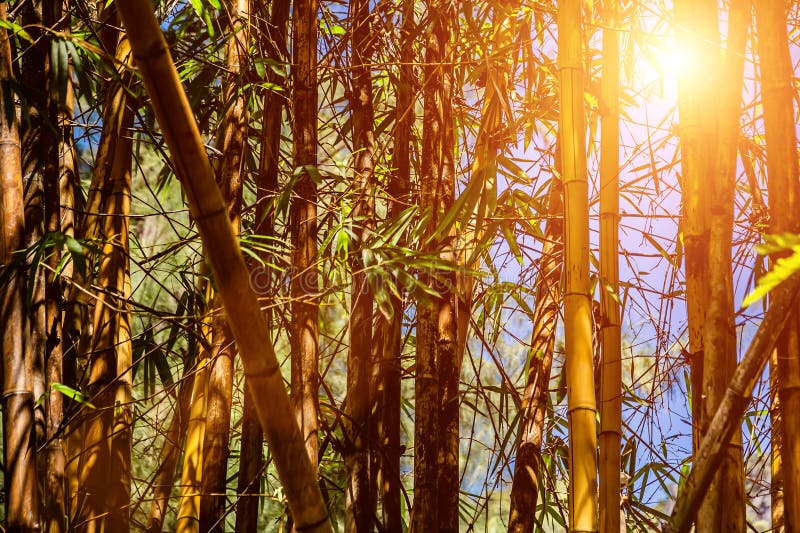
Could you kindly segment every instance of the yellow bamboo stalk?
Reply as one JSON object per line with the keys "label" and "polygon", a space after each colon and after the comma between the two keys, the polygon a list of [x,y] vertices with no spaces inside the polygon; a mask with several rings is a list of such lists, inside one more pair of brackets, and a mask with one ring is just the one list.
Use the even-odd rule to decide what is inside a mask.
{"label": "yellow bamboo stalk", "polygon": [[[99,211],[97,236],[103,238],[103,249],[96,281],[104,290],[98,293],[94,307],[88,389],[97,410],[84,408],[83,448],[79,469],[79,481],[83,501],[78,505],[77,527],[129,530],[131,415],[131,380],[132,354],[128,305],[130,286],[128,259],[128,215],[130,211],[130,193],[132,158],[132,141],[128,130],[133,124],[133,112],[128,108],[123,83],[115,83],[104,110],[104,116],[119,123],[120,131],[102,135],[105,142],[100,151],[108,164],[96,169],[103,184]],[[120,75],[130,62],[130,48],[125,36],[120,34],[116,52]],[[120,139],[109,140],[119,133]]]}
{"label": "yellow bamboo stalk", "polygon": [[752,392],[756,379],[761,373],[774,348],[781,333],[787,326],[792,309],[797,306],[800,292],[800,277],[794,275],[772,291],[773,301],[727,387],[721,402],[710,423],[695,456],[694,464],[677,498],[664,533],[689,533],[693,520],[722,460],[725,449],[735,431],[740,430],[742,417],[751,400]]}
{"label": "yellow bamboo stalk", "polygon": [[[791,111],[796,93],[793,82],[794,75],[787,31],[786,11],[791,3],[780,0],[754,1],[766,140],[767,184],[769,193],[770,233],[800,232],[800,216],[797,211],[800,206],[800,171],[797,155],[797,139],[794,120]],[[800,418],[796,415],[800,407],[800,332],[797,327],[800,310],[794,308],[792,320],[793,327],[788,327],[776,346],[776,368],[771,369],[776,375],[780,423],[772,432],[781,431],[780,436],[773,440],[773,447],[779,445],[781,474],[783,485],[784,526],[789,530],[800,522]]]}
{"label": "yellow bamboo stalk", "polygon": [[317,483],[316,473],[306,452],[305,445],[287,395],[276,356],[257,299],[249,282],[249,274],[234,234],[199,131],[164,38],[148,0],[120,0],[117,5],[128,33],[136,61],[189,203],[191,214],[198,227],[227,315],[235,318],[229,322],[243,362],[245,378],[256,401],[256,410],[272,452],[278,474],[285,491],[296,529],[306,532],[332,532],[327,510]]}
{"label": "yellow bamboo stalk", "polygon": [[620,9],[619,0],[605,0],[604,5],[604,19],[602,51],[603,57],[601,87],[600,208],[600,230],[601,326],[602,357],[601,361],[599,459],[600,465],[600,531],[606,533],[616,533],[620,532],[621,512],[620,507],[622,402],[620,308],[618,297],[619,283],[618,251],[619,197],[619,15]]}
{"label": "yellow bamboo stalk", "polygon": [[565,230],[566,282],[564,300],[569,436],[569,530],[573,532],[598,532],[597,497],[597,461],[596,404],[594,384],[592,335],[592,316],[589,277],[589,249],[588,188],[585,143],[584,90],[582,52],[582,17],[580,0],[566,0],[560,4],[558,15],[559,48],[558,53],[559,87],[561,107],[559,123],[562,142],[562,166],[565,200]]}
{"label": "yellow bamboo stalk", "polygon": [[[711,326],[708,319],[711,290],[710,263],[711,203],[708,199],[714,197],[714,183],[719,180],[717,166],[720,68],[718,6],[715,0],[675,0],[675,13],[678,39],[693,53],[693,61],[678,79],[681,148],[683,217],[681,227],[685,248],[685,268],[687,312],[691,358],[692,390],[693,447],[697,450],[723,394],[731,370],[714,350],[705,351],[704,339]],[[726,464],[709,488],[698,514],[696,526],[698,533],[709,533],[719,531],[742,531],[745,525],[742,493],[724,472],[731,473],[736,469],[734,464]]]}
{"label": "yellow bamboo stalk", "polygon": [[[200,496],[203,468],[203,451],[204,447],[209,374],[208,361],[208,349],[211,343],[211,312],[206,312],[201,325],[202,346],[199,351],[198,361],[192,393],[181,478],[180,494],[176,526],[176,533],[195,533],[199,532]],[[210,306],[213,299],[213,290],[208,283],[205,292],[205,304]]]}
{"label": "yellow bamboo stalk", "polygon": [[[719,406],[726,392],[726,388],[736,369],[737,353],[731,256],[734,220],[734,200],[736,184],[737,146],[740,133],[741,99],[743,80],[744,57],[748,28],[751,18],[751,0],[734,0],[730,2],[727,37],[727,50],[721,62],[720,75],[713,91],[717,107],[718,127],[716,138],[716,167],[709,175],[714,202],[709,214],[708,276],[709,288],[706,320],[703,326],[704,368],[716,370],[703,373],[704,392],[703,418],[708,422]],[[717,522],[706,526],[717,531],[743,531],[745,527],[745,510],[746,502],[741,431],[734,433],[726,447],[712,487],[718,492],[717,500],[719,504]]]}
{"label": "yellow bamboo stalk", "polygon": [[[5,525],[9,531],[34,531],[38,529],[38,494],[35,466],[36,462],[33,429],[33,397],[32,360],[25,357],[23,338],[25,320],[24,307],[24,284],[21,270],[12,274],[0,290],[0,315],[3,325],[0,331],[0,343],[2,347],[3,380],[2,385],[5,512]],[[6,107],[10,100],[2,96],[0,103],[0,262],[2,269],[15,269],[14,253],[24,247],[24,211],[20,140],[15,109]],[[0,82],[4,84],[13,79],[11,56],[11,39],[4,27],[0,27]],[[6,2],[0,4],[0,22],[6,22]]]}

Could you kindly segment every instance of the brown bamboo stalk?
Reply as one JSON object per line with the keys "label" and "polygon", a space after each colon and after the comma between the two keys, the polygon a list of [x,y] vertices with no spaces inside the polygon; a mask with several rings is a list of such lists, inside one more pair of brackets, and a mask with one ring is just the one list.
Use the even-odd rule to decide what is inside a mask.
{"label": "brown bamboo stalk", "polygon": [[223,532],[227,503],[227,464],[230,451],[229,440],[233,385],[233,367],[235,349],[227,318],[223,312],[221,300],[217,294],[211,328],[212,348],[209,364],[206,403],[205,436],[204,435],[199,524],[200,531]]}
{"label": "brown bamboo stalk", "polygon": [[[704,337],[709,328],[708,309],[711,298],[710,265],[710,245],[711,205],[707,200],[713,194],[714,182],[718,180],[717,158],[719,128],[717,120],[719,112],[717,90],[720,78],[719,61],[719,39],[717,1],[693,2],[682,0],[675,2],[675,15],[678,26],[678,36],[693,53],[693,63],[679,77],[679,99],[683,217],[681,229],[685,246],[686,301],[689,330],[689,349],[691,353],[693,442],[696,451],[720,399],[724,393],[726,369],[730,369],[720,351],[705,351]],[[743,492],[736,483],[728,482],[737,475],[735,458],[720,472],[718,477],[711,485],[698,515],[697,532],[742,531],[745,526]]]}
{"label": "brown bamboo stalk", "polygon": [[548,215],[536,288],[536,307],[532,321],[533,325],[526,383],[521,406],[523,410],[515,458],[515,466],[510,496],[509,533],[533,533],[535,525],[538,490],[543,473],[542,466],[542,445],[544,438],[544,424],[547,407],[556,328],[562,291],[561,282],[564,254],[564,221],[563,188],[560,169],[560,153],[557,148],[554,158],[554,171],[548,194]]}
{"label": "brown bamboo stalk", "polygon": [[[452,427],[452,412],[458,413],[458,376],[453,380],[457,336],[453,293],[455,278],[450,274],[428,273],[422,281],[437,288],[440,295],[418,303],[415,390],[415,406],[414,503],[411,529],[415,533],[444,531],[453,526],[453,512],[457,529],[458,474],[458,454],[455,458],[456,465],[455,486],[453,490],[451,443],[458,440],[458,427]],[[427,36],[422,94],[424,101],[420,188],[421,192],[420,205],[430,216],[430,227],[435,228],[440,215],[452,202],[453,191],[452,104],[451,66],[446,64],[450,56],[451,16],[448,3],[436,0],[429,5],[429,32]],[[433,242],[427,245],[427,251],[436,251],[445,259],[454,260],[448,236],[433,235]]]}
{"label": "brown bamboo stalk", "polygon": [[619,301],[619,98],[619,23],[620,5],[618,0],[606,0],[603,5],[604,19],[602,48],[600,182],[600,259],[601,349],[600,422],[599,445],[599,503],[600,531],[604,533],[618,533],[621,529],[621,448],[622,428],[621,313]]}
{"label": "brown bamboo stalk", "polygon": [[[24,247],[24,224],[21,149],[15,109],[7,107],[11,102],[4,98],[0,100],[0,193],[2,204],[0,211],[0,264],[4,270],[15,269],[0,293],[0,318],[3,324],[0,333],[3,351],[3,447],[4,455],[5,525],[9,530],[34,531],[38,528],[38,496],[35,466],[36,461],[33,432],[32,362],[24,357],[23,334],[25,321],[22,272],[16,269],[14,253]],[[11,41],[5,28],[0,28],[0,82],[6,84],[13,79],[11,59]],[[6,3],[0,3],[0,21],[6,22]]]}
{"label": "brown bamboo stalk", "polygon": [[[104,109],[104,118],[108,117],[110,122],[118,121],[119,128],[117,142],[110,142],[111,134],[103,136],[108,143],[100,147],[110,164],[95,170],[104,176],[101,198],[98,236],[103,242],[97,281],[100,287],[94,309],[87,390],[96,409],[84,407],[83,449],[80,464],[79,483],[82,494],[75,523],[76,529],[88,531],[105,527],[115,531],[129,530],[131,448],[131,379],[132,357],[128,300],[131,292],[128,259],[128,215],[130,211],[130,195],[133,145],[130,130],[133,124],[133,111],[128,106],[123,80],[113,85]],[[120,33],[115,57],[119,60],[118,73],[122,77],[126,65],[131,62],[130,47],[125,36]]]}
{"label": "brown bamboo stalk", "polygon": [[564,298],[564,307],[569,434],[569,503],[570,513],[569,526],[571,531],[593,532],[598,530],[597,501],[597,443],[592,336],[592,311],[589,290],[589,256],[588,189],[586,161],[582,47],[582,24],[581,1],[567,0],[560,4],[558,15],[559,44],[558,61],[561,110],[560,117],[561,148],[565,206],[565,226],[566,282]]}
{"label": "brown bamboo stalk", "polygon": [[[21,5],[19,17],[21,24],[31,28],[30,36],[33,40],[19,55],[19,81],[26,95],[19,103],[21,117],[26,117],[18,123],[21,141],[22,169],[25,199],[26,248],[32,248],[40,245],[44,236],[45,201],[44,194],[44,181],[51,149],[56,142],[51,129],[47,126],[48,116],[47,81],[48,75],[48,55],[51,39],[49,34],[43,31],[45,2],[36,0]],[[26,358],[33,362],[33,398],[41,398],[46,392],[44,360],[47,338],[46,295],[46,277],[45,270],[40,263],[36,269],[30,272],[27,280],[29,295],[26,302],[27,326],[24,339]],[[45,444],[46,434],[45,405],[37,402],[34,407],[34,430],[37,448]],[[42,487],[44,483],[46,454],[37,454],[37,469]]]}
{"label": "brown bamboo stalk", "polygon": [[374,367],[372,355],[372,328],[374,297],[369,284],[361,251],[374,227],[374,179],[375,155],[374,120],[371,67],[372,44],[374,40],[370,19],[369,2],[365,0],[354,0],[349,4],[351,27],[351,90],[349,100],[353,125],[353,182],[354,206],[350,216],[356,241],[349,261],[352,274],[349,325],[350,341],[347,364],[347,400],[345,404],[345,448],[344,455],[347,477],[345,492],[345,520],[344,529],[346,533],[372,532],[376,507],[374,477],[370,471],[373,435],[371,416],[373,400],[370,383]]}
{"label": "brown bamboo stalk", "polygon": [[259,424],[255,407],[255,403],[249,390],[245,388],[244,393],[241,446],[240,451],[240,469],[238,479],[235,529],[236,533],[256,533],[258,525],[259,498],[261,494],[261,485],[260,481],[264,470],[263,451],[263,433]]}
{"label": "brown bamboo stalk", "polygon": [[[770,233],[800,232],[800,200],[798,190],[800,177],[796,148],[797,139],[793,117],[786,111],[792,109],[795,96],[793,65],[789,51],[786,16],[789,3],[775,0],[755,2],[756,27],[766,142],[767,172],[767,184],[769,195]],[[777,393],[781,417],[779,428],[773,427],[773,433],[778,429],[782,434],[772,445],[780,445],[783,491],[784,524],[787,529],[800,522],[800,422],[794,414],[800,410],[800,333],[796,327],[786,329],[776,347]],[[794,311],[793,323],[797,323],[800,311]]]}
{"label": "brown bamboo stalk", "polygon": [[[191,212],[200,232],[228,316],[236,316],[237,320],[229,322],[241,356],[248,386],[257,393],[257,411],[297,528],[310,533],[332,531],[326,508],[316,481],[316,474],[285,390],[277,361],[258,302],[249,284],[249,276],[230,223],[195,121],[150,3],[145,0],[121,0],[117,5],[128,33],[137,63],[189,202]],[[316,29],[316,16],[310,26]]]}
{"label": "brown bamboo stalk", "polygon": [[[279,189],[278,181],[281,126],[285,99],[280,92],[270,88],[263,90],[263,102],[261,144],[257,182],[257,197],[254,234],[275,237],[274,223],[275,215],[274,201]],[[242,421],[242,448],[237,491],[239,498],[237,504],[235,529],[236,533],[255,532],[258,526],[260,479],[263,472],[263,433],[257,417],[255,402],[249,390],[245,387]],[[270,58],[276,61],[286,61],[285,54],[288,32],[289,0],[271,2],[270,20],[259,16],[259,34],[258,39]],[[260,296],[268,295],[273,288],[269,270],[264,266],[272,261],[267,252],[262,252],[263,264],[251,267],[262,271],[258,277]],[[283,85],[285,80],[272,70],[267,69],[267,81],[275,85]],[[271,312],[269,308],[265,312],[266,322],[271,325]],[[261,11],[266,12],[266,5],[261,5]]]}
{"label": "brown bamboo stalk", "polygon": [[293,247],[291,262],[293,271],[289,289],[292,297],[290,330],[292,370],[291,375],[291,391],[296,413],[311,464],[316,470],[318,450],[318,393],[319,383],[318,360],[318,291],[316,187],[309,172],[316,171],[317,161],[317,39],[318,25],[317,18],[318,0],[302,0],[294,3],[293,72],[293,154],[294,166],[301,172],[295,184],[289,213],[291,240]]}
{"label": "brown bamboo stalk", "polygon": [[[390,319],[378,312],[376,331],[380,344],[380,358],[376,390],[377,431],[379,466],[379,489],[382,496],[382,525],[387,533],[402,533],[402,517],[400,468],[401,446],[400,433],[402,358],[402,341],[401,334],[404,311],[403,299],[392,293],[390,301],[393,313]],[[415,22],[413,0],[403,0],[401,8],[402,23],[399,36],[400,61],[396,93],[394,148],[392,158],[393,171],[387,189],[389,197],[388,216],[396,219],[410,204],[411,161],[410,154],[412,127],[415,120],[414,102],[415,98],[413,62],[414,58],[413,37]]]}
{"label": "brown bamboo stalk", "polygon": [[[439,376],[438,400],[439,404],[438,430],[440,434],[437,463],[438,532],[443,533],[459,533],[460,474],[459,459],[460,396],[461,354],[458,350],[457,311],[457,278],[455,272],[437,272],[434,284],[438,293],[435,303],[436,334],[435,339],[435,355]],[[432,204],[434,229],[440,217],[453,208],[455,192],[454,86],[453,39],[457,29],[457,20],[454,2],[437,2],[429,49],[433,53],[428,80],[433,81],[432,102],[425,101],[427,112],[437,112],[428,124],[439,132],[428,131],[433,141],[429,146],[438,152],[439,165],[433,168],[428,181],[423,173],[423,180],[432,186],[428,191]],[[435,235],[431,247],[437,250],[442,260],[453,264],[458,260],[456,245],[457,233],[454,225],[446,235]],[[423,123],[423,143],[427,144],[425,127]],[[424,153],[421,164],[425,166]]]}
{"label": "brown bamboo stalk", "polygon": [[727,387],[725,394],[708,427],[695,457],[694,465],[676,501],[665,533],[681,533],[690,531],[694,519],[718,468],[732,436],[741,426],[742,417],[750,401],[753,388],[756,380],[761,373],[781,333],[788,322],[792,310],[797,304],[798,293],[800,289],[800,277],[795,275],[773,290],[774,299]]}
{"label": "brown bamboo stalk", "polygon": [[[64,286],[62,279],[51,274],[57,270],[61,257],[60,250],[53,249],[47,260],[48,271],[45,289],[46,337],[44,357],[46,401],[45,406],[45,463],[43,489],[43,529],[50,533],[59,533],[66,530],[65,518],[66,514],[65,475],[66,463],[61,428],[63,417],[63,398],[60,392],[48,387],[54,383],[63,383],[63,340],[61,302]],[[61,182],[65,165],[72,165],[72,131],[70,123],[72,116],[72,87],[67,75],[64,89],[49,84],[47,95],[48,105],[48,117],[57,129],[51,144],[46,147],[43,181],[45,225],[45,232],[52,234],[65,231],[61,205],[63,200],[71,203],[68,192],[62,200]],[[43,18],[47,26],[62,31],[69,31],[69,24],[62,21],[65,2],[44,2],[43,9]],[[48,69],[52,72],[53,65],[48,61]],[[65,224],[71,225],[68,217]]]}
{"label": "brown bamboo stalk", "polygon": [[[227,503],[227,468],[230,434],[235,348],[227,317],[222,310],[222,300],[217,300],[212,325],[213,353],[211,358],[207,400],[200,521],[200,531],[223,532]],[[217,179],[234,231],[239,232],[241,211],[248,116],[242,78],[246,71],[250,38],[250,0],[236,0],[230,2],[227,10],[231,19],[226,50],[226,76],[223,89],[223,106],[225,110],[218,135],[218,143],[222,152]]]}

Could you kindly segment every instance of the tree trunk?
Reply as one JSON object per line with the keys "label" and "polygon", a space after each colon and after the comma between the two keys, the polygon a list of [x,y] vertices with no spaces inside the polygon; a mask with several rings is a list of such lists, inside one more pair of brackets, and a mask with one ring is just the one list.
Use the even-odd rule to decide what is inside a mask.
{"label": "tree trunk", "polygon": [[[3,270],[13,269],[0,294],[0,316],[2,324],[3,372],[3,433],[5,501],[5,525],[9,531],[32,532],[39,530],[37,481],[35,466],[36,462],[33,427],[33,362],[25,357],[23,342],[25,324],[23,272],[19,268],[22,262],[16,263],[15,252],[24,247],[24,211],[20,140],[15,109],[6,107],[12,103],[3,97],[0,101],[0,189],[2,196],[2,208],[0,212],[0,262]],[[0,81],[4,84],[12,82],[11,43],[5,28],[0,27]],[[6,3],[0,3],[0,22],[6,22]]]}
{"label": "tree trunk", "polygon": [[[793,82],[793,64],[790,56],[787,32],[787,2],[775,0],[755,2],[755,9],[766,144],[770,223],[769,232],[775,234],[800,231],[798,188],[799,173],[796,148],[797,138],[791,111],[795,94]],[[780,428],[782,432],[778,440],[782,465],[784,524],[788,532],[800,522],[800,422],[794,414],[800,411],[800,333],[796,327],[788,327],[779,340],[776,353],[777,363],[777,393],[781,413]],[[798,322],[798,312],[794,311],[791,319],[794,325]]]}
{"label": "tree trunk", "polygon": [[558,59],[561,107],[559,128],[562,144],[561,149],[565,207],[565,224],[566,282],[564,300],[565,337],[569,432],[569,485],[570,530],[590,532],[598,531],[596,404],[594,382],[592,332],[592,309],[589,288],[589,255],[588,192],[586,160],[582,46],[582,3],[578,0],[566,0],[560,5],[558,16],[559,44]]}
{"label": "tree trunk", "polygon": [[345,533],[372,532],[376,507],[374,477],[370,471],[373,442],[372,414],[373,400],[370,387],[374,366],[372,355],[372,326],[374,297],[368,279],[362,252],[374,227],[374,188],[375,142],[373,130],[374,120],[371,68],[370,64],[373,38],[370,20],[369,4],[368,0],[355,0],[350,3],[351,39],[351,83],[349,99],[353,126],[353,156],[354,171],[353,182],[354,206],[350,216],[355,240],[349,261],[352,274],[349,326],[350,342],[347,366],[347,398],[345,406],[345,447],[344,456],[347,472],[347,484],[345,490]]}
{"label": "tree trunk", "polygon": [[601,360],[599,458],[600,472],[599,503],[600,531],[607,533],[617,533],[621,531],[621,481],[622,393],[619,285],[619,152],[619,31],[619,0],[605,0],[603,7],[604,13],[604,23],[602,47],[601,111],[600,200],[600,248]]}
{"label": "tree trunk", "polygon": [[[133,46],[137,64],[171,154],[208,256],[209,262],[227,313],[238,318],[229,322],[243,363],[245,378],[257,402],[256,408],[297,529],[309,533],[328,533],[333,529],[316,478],[316,471],[305,448],[303,434],[291,412],[289,399],[285,391],[279,366],[259,304],[250,283],[250,277],[228,216],[197,126],[164,38],[149,2],[142,0],[119,0],[118,5]],[[316,10],[311,10],[306,28],[316,33]]]}
{"label": "tree trunk", "polygon": [[533,326],[526,383],[522,401],[522,412],[510,498],[509,533],[530,533],[534,531],[538,491],[542,478],[542,449],[545,415],[548,404],[549,387],[557,321],[561,297],[561,282],[564,254],[564,221],[563,188],[560,173],[560,152],[557,147],[554,164],[556,171],[551,179],[548,196],[548,215],[536,289],[536,306],[532,322]]}

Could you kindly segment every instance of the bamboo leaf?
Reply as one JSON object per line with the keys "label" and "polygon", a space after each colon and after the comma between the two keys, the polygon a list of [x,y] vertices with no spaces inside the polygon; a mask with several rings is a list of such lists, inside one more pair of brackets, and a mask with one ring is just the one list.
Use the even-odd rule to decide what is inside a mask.
{"label": "bamboo leaf", "polygon": [[94,405],[88,401],[88,397],[79,391],[60,383],[51,383],[51,389],[56,391],[91,409],[97,409]]}

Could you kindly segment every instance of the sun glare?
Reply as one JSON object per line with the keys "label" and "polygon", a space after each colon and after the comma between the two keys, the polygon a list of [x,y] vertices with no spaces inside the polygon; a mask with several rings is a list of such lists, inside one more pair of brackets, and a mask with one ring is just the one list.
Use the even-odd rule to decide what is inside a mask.
{"label": "sun glare", "polygon": [[668,39],[664,44],[657,49],[656,54],[658,68],[663,76],[668,79],[675,80],[685,75],[690,74],[697,64],[696,60],[687,46],[673,39]]}

